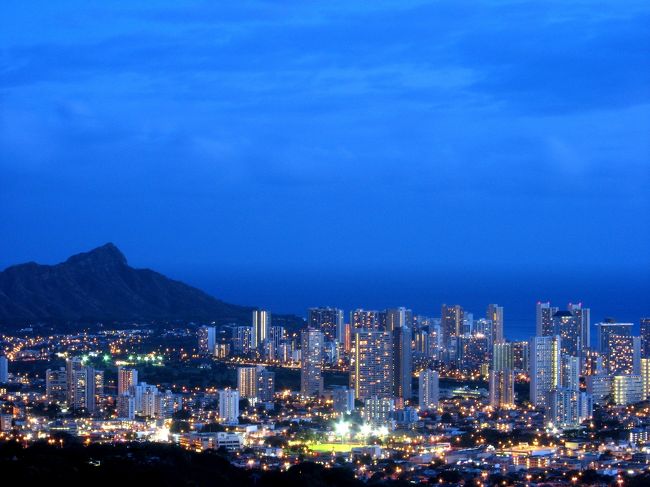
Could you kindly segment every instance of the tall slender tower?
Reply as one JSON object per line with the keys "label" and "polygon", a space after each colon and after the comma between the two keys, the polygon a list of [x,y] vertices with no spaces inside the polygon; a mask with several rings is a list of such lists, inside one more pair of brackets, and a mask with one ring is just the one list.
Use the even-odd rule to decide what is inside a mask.
{"label": "tall slender tower", "polygon": [[8,381],[8,360],[6,356],[2,355],[0,355],[0,384],[7,383]]}
{"label": "tall slender tower", "polygon": [[422,370],[419,375],[419,404],[420,410],[430,410],[438,407],[439,401],[439,372],[428,369]]}
{"label": "tall slender tower", "polygon": [[650,317],[641,318],[640,323],[641,350],[641,354],[642,358],[650,358]]}
{"label": "tall slender tower", "polygon": [[579,330],[581,353],[586,349],[591,347],[591,341],[590,326],[591,328],[590,312],[590,308],[583,308],[582,303],[569,303],[568,310],[575,316]]}
{"label": "tall slender tower", "polygon": [[270,312],[263,310],[254,310],[252,314],[252,331],[251,348],[257,349],[262,346],[264,341],[267,339],[268,331],[271,320]]}
{"label": "tall slender tower", "polygon": [[491,370],[489,374],[489,397],[490,405],[495,408],[504,408],[508,409],[514,407],[514,372],[508,368],[503,370]]}
{"label": "tall slender tower", "polygon": [[209,354],[214,354],[214,350],[216,341],[216,328],[213,326],[201,326],[198,330],[197,335],[199,352],[206,355]]}
{"label": "tall slender tower", "polygon": [[555,333],[553,317],[559,308],[551,306],[550,302],[538,302],[536,306],[536,336],[553,336]]}
{"label": "tall slender tower", "polygon": [[449,306],[443,303],[441,313],[441,325],[442,343],[443,347],[449,347],[452,337],[457,337],[461,335],[463,326],[464,316],[463,308],[459,305]]}
{"label": "tall slender tower", "polygon": [[487,308],[486,317],[487,319],[492,321],[492,334],[490,338],[489,336],[491,346],[495,343],[503,341],[504,337],[504,324],[503,307],[496,304],[489,304]]}
{"label": "tall slender tower", "polygon": [[323,392],[322,365],[324,340],[322,331],[312,328],[307,328],[301,332],[301,395],[306,397],[311,396],[320,396]]}
{"label": "tall slender tower", "polygon": [[412,362],[411,339],[412,335],[411,328],[404,326],[393,329],[393,364],[394,396],[407,401],[411,399],[412,393]]}
{"label": "tall slender tower", "polygon": [[559,336],[540,336],[531,339],[530,350],[530,400],[533,405],[547,407],[549,406],[549,395],[552,390],[560,386],[561,380],[561,365],[560,361],[561,351],[561,340]]}
{"label": "tall slender tower", "polygon": [[579,356],[582,349],[581,341],[582,333],[580,329],[580,323],[578,319],[572,312],[560,310],[555,313],[553,317],[555,333],[561,336],[562,344],[562,353],[574,356]]}
{"label": "tall slender tower", "polygon": [[138,381],[138,373],[137,369],[122,367],[124,366],[118,366],[118,396],[129,392],[131,386],[137,385]]}

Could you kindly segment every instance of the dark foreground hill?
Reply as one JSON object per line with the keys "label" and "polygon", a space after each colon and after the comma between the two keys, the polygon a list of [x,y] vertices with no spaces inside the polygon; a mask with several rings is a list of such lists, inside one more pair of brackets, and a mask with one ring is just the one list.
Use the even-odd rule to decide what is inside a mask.
{"label": "dark foreground hill", "polygon": [[63,442],[69,445],[57,448],[41,443],[25,448],[15,443],[0,443],[0,468],[7,485],[80,486],[136,486],[149,485],[159,487],[178,486],[299,487],[364,487],[363,483],[355,478],[350,468],[327,468],[313,463],[304,463],[293,466],[286,472],[267,472],[256,470],[236,468],[216,452],[193,453],[173,446],[153,444],[126,444],[104,445],[94,444],[87,447],[69,443],[70,439],[66,438]]}
{"label": "dark foreground hill", "polygon": [[85,253],[74,255],[64,262],[56,265],[41,265],[33,262],[10,267],[0,273],[0,323],[12,325],[34,322],[127,322],[193,320],[206,322],[250,324],[252,308],[226,303],[211,296],[200,290],[148,269],[136,269],[128,265],[125,257],[115,245],[110,243]]}

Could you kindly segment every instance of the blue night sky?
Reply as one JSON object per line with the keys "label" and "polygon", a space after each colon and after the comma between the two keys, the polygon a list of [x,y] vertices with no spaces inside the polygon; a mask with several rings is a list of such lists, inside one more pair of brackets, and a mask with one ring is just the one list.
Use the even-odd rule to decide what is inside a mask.
{"label": "blue night sky", "polygon": [[[650,267],[650,4],[646,1],[463,1],[191,2],[84,2],[3,1],[0,37],[0,267],[31,260],[50,264],[108,241],[115,242],[136,267],[152,267],[234,301],[292,311],[319,304],[380,306],[380,296],[394,296],[407,305],[428,302],[434,315],[443,299],[462,302],[480,286],[476,303],[506,300],[510,288],[530,288],[530,299],[590,300],[624,285],[640,294],[634,299],[647,307]],[[552,274],[568,286],[565,294],[554,286],[503,277]],[[409,282],[408,275],[418,275],[421,285],[382,287],[382,281]],[[589,285],[603,279],[611,281],[598,293]],[[581,285],[567,285],[567,276],[579,276]],[[364,281],[363,274],[383,276]]]}

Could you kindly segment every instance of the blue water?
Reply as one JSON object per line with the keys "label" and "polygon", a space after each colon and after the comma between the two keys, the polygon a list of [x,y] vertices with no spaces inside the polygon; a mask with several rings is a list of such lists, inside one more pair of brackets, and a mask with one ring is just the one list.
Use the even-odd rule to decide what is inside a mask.
{"label": "blue water", "polygon": [[228,302],[262,307],[278,313],[294,313],[304,317],[309,306],[334,306],[342,308],[347,312],[353,308],[380,309],[397,306],[407,306],[418,314],[439,317],[441,304],[460,304],[476,318],[483,317],[487,304],[493,302],[504,306],[506,338],[515,339],[528,339],[535,332],[535,302],[550,300],[553,305],[563,308],[570,302],[582,302],[583,306],[591,308],[592,324],[608,317],[637,324],[642,316],[650,316],[650,275],[644,272],[632,273],[590,273],[551,271],[544,273],[495,272],[491,273],[366,271],[334,272],[231,271],[198,273],[174,276],[201,288],[213,295]]}

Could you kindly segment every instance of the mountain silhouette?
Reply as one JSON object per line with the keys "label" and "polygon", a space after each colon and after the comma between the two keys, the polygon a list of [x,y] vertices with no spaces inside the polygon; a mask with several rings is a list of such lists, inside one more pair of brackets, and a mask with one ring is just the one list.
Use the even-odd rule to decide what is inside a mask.
{"label": "mountain silhouette", "polygon": [[[168,321],[179,320],[247,324],[251,324],[252,307],[233,305],[217,299],[200,290],[148,269],[136,269],[128,265],[125,255],[111,242],[90,251],[71,256],[64,262],[54,265],[41,265],[33,262],[12,266],[0,272],[0,322],[7,324],[21,324],[40,321],[45,322],[154,321]],[[289,323],[300,319],[296,317],[290,317]],[[277,321],[285,321],[279,315]]]}

